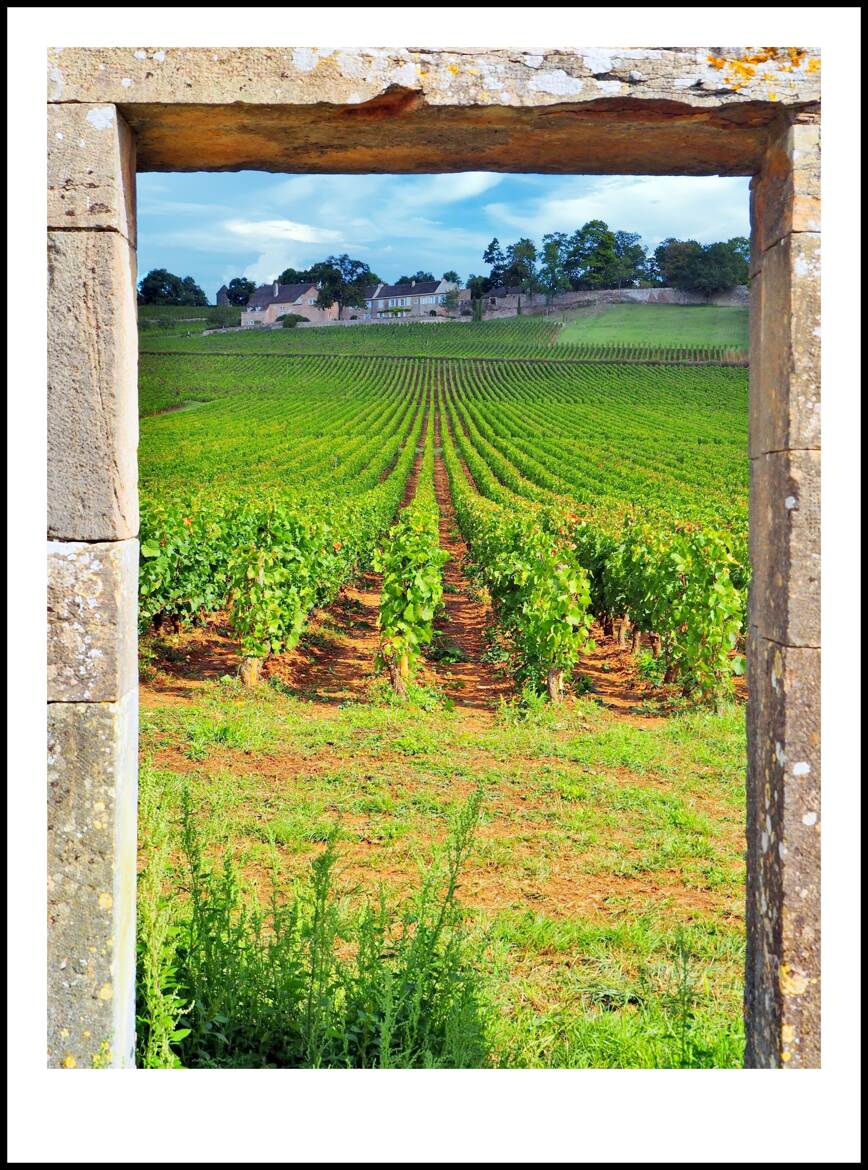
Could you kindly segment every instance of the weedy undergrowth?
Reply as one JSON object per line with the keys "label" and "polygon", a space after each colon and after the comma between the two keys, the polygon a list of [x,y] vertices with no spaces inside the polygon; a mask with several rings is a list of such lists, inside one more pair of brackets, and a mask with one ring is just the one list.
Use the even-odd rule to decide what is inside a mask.
{"label": "weedy undergrowth", "polygon": [[[137,1060],[141,1067],[356,1068],[483,1067],[488,1061],[478,968],[465,935],[456,894],[460,872],[470,852],[482,796],[478,791],[457,814],[444,855],[429,869],[415,898],[399,910],[389,905],[384,894],[358,911],[346,910],[336,895],[337,834],[334,830],[313,864],[307,885],[285,892],[273,877],[269,903],[263,908],[244,893],[230,854],[218,865],[207,861],[188,792],[184,794],[180,824],[181,873],[170,875],[171,824],[160,813],[156,797],[143,811],[155,821],[151,850],[140,885]],[[172,891],[179,878],[184,900]]]}

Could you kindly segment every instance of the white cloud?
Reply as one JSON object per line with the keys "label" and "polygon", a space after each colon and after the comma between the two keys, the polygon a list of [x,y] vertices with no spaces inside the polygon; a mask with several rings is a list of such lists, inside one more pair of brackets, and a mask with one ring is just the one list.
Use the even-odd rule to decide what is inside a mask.
{"label": "white cloud", "polygon": [[532,200],[518,200],[514,203],[489,203],[484,209],[496,226],[502,224],[540,240],[543,234],[553,231],[570,231],[592,219],[602,219],[614,228],[639,232],[646,243],[655,246],[665,237],[693,238],[705,243],[748,233],[748,179],[739,178],[648,176],[568,179],[552,193]]}
{"label": "white cloud", "polygon": [[293,240],[305,243],[330,243],[339,242],[343,239],[341,231],[317,227],[313,225],[283,219],[279,220],[227,220],[223,225],[226,231],[255,241],[259,244],[275,241]]}

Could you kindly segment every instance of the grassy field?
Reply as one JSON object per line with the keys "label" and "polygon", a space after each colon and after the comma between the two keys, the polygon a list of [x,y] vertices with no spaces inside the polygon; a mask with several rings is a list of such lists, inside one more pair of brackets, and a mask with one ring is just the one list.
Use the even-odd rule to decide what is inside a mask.
{"label": "grassy field", "polygon": [[[263,685],[253,690],[240,684],[241,644],[225,610],[203,614],[192,624],[148,629],[140,644],[142,702],[139,930],[139,1063],[152,1067],[399,1066],[524,1067],[737,1067],[742,1056],[744,688],[714,710],[693,708],[664,686],[648,641],[635,653],[598,627],[559,708],[517,690],[454,513],[439,446],[434,476],[445,564],[443,608],[410,700],[399,704],[376,669],[381,578],[368,567],[310,616],[298,645],[269,659]],[[704,367],[552,366],[520,359],[555,340],[547,322],[494,322],[483,343],[509,362],[391,360],[384,351],[413,345],[414,327],[307,331],[360,347],[347,355],[286,359],[256,351],[265,335],[240,336],[237,356],[141,354],[141,466],[144,510],[176,507],[182,532],[193,495],[199,532],[223,498],[273,495],[327,512],[354,493],[388,487],[398,452],[427,410],[462,432],[466,452],[499,472],[503,507],[520,512],[554,490],[602,512],[656,497],[663,516],[726,514],[734,526],[746,526],[746,371]],[[460,349],[477,326],[420,326],[417,341]],[[384,348],[364,359],[366,335]],[[284,330],[267,338],[302,338],[303,331]]]}
{"label": "grassy field", "polygon": [[695,305],[597,305],[570,313],[557,339],[557,346],[592,344],[633,344],[647,346],[704,346],[719,345],[740,349],[748,349],[748,308]]}

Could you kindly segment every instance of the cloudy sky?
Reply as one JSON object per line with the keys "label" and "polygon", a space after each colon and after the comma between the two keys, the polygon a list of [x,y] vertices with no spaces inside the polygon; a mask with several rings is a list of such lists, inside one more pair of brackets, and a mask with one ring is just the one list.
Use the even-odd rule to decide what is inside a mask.
{"label": "cloudy sky", "polygon": [[283,175],[243,173],[143,174],[138,177],[139,275],[159,266],[182,276],[192,275],[213,302],[218,286],[239,274],[264,283],[288,266],[302,268],[332,253],[346,252],[365,262],[386,281],[423,268],[439,275],[453,268],[463,277],[486,270],[480,255],[494,235],[505,245],[525,234],[540,243],[544,233],[557,230],[569,232],[591,219],[602,218],[614,229],[637,231],[651,249],[668,235],[708,242],[748,234],[748,178],[700,177],[503,175],[487,172],[433,175]]}

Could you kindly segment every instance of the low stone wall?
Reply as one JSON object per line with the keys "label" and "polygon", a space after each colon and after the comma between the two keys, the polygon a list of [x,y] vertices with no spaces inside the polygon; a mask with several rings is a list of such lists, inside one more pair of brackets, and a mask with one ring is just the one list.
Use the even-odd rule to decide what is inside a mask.
{"label": "low stone wall", "polygon": [[[539,295],[532,301],[521,297],[521,314],[530,316],[551,314],[599,304],[646,304],[730,306],[749,308],[749,292],[747,286],[740,286],[709,298],[671,288],[637,288],[598,290],[584,290],[560,295],[549,304]],[[485,307],[484,319],[506,318],[518,315],[518,298],[507,297],[496,307]]]}

